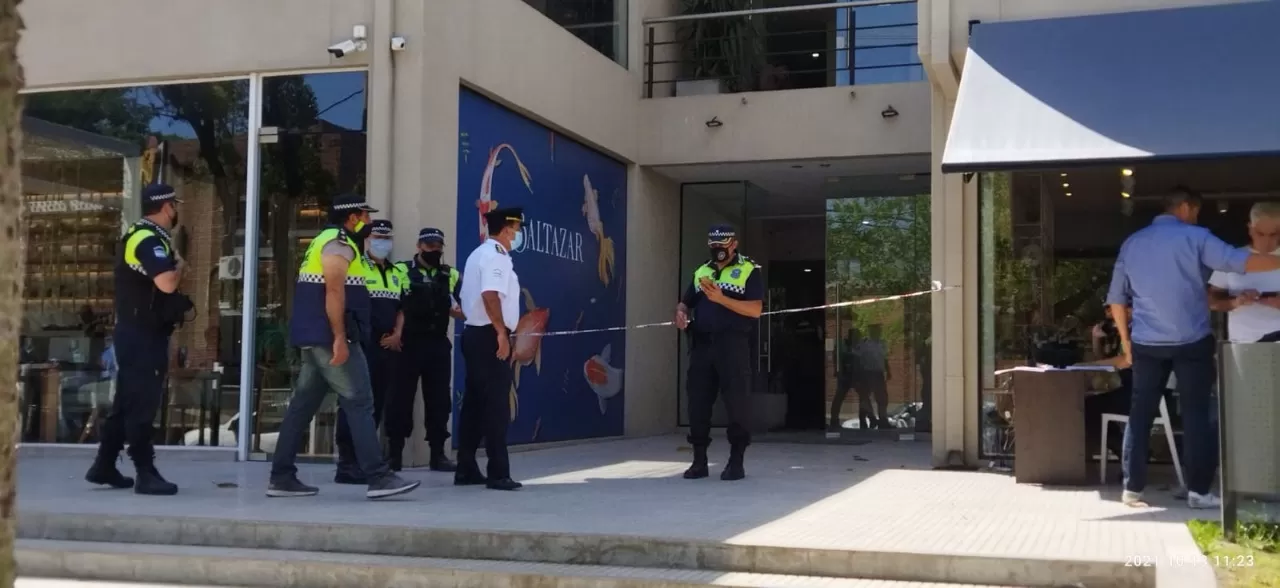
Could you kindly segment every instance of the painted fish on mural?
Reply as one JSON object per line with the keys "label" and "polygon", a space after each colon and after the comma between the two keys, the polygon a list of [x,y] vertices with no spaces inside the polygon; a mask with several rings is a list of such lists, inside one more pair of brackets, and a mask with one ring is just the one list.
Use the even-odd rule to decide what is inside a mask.
{"label": "painted fish on mural", "polygon": [[479,240],[483,243],[488,237],[488,233],[485,214],[497,209],[499,203],[492,198],[493,184],[493,179],[495,171],[502,162],[500,155],[503,150],[509,151],[516,162],[523,182],[532,194],[531,179],[529,171],[520,159],[515,149],[510,144],[504,143],[491,149],[488,161],[482,177],[479,198],[476,202],[478,213]]}
{"label": "painted fish on mural", "polygon": [[606,287],[610,284],[615,263],[614,243],[612,239],[606,236],[599,208],[599,194],[593,187],[588,176],[584,174],[583,181],[585,194],[582,211],[587,220],[588,228],[597,238],[600,247],[597,265],[599,278]]}
{"label": "painted fish on mural", "polygon": [[515,420],[518,409],[518,391],[521,373],[524,367],[534,365],[536,374],[541,372],[541,344],[550,316],[550,309],[537,307],[532,295],[528,289],[522,289],[527,309],[526,313],[519,319],[516,330],[515,340],[511,350],[511,361],[513,368],[512,386],[509,399],[511,411],[511,421]]}
{"label": "painted fish on mural", "polygon": [[623,370],[610,365],[611,359],[611,344],[607,344],[600,353],[589,358],[584,364],[584,376],[590,388],[597,396],[601,415],[607,411],[607,400],[615,396],[621,391],[623,383]]}

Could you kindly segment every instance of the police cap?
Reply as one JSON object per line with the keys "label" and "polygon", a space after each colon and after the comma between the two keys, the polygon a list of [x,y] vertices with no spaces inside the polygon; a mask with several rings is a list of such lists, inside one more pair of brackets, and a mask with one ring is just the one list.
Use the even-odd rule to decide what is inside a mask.
{"label": "police cap", "polygon": [[338,212],[351,213],[359,211],[374,213],[378,212],[378,210],[370,206],[367,202],[364,196],[352,194],[344,194],[335,197],[330,208],[331,212]]}
{"label": "police cap", "polygon": [[511,222],[520,222],[523,226],[524,220],[523,208],[519,207],[510,207],[508,208],[500,208],[485,214],[486,225],[492,230],[495,227],[499,227]]}
{"label": "police cap", "polygon": [[708,231],[708,241],[712,243],[725,243],[736,238],[736,232],[733,226],[726,224],[717,224],[711,226]]}
{"label": "police cap", "polygon": [[155,183],[144,187],[142,191],[142,200],[147,204],[158,204],[168,201],[183,202],[177,198],[176,191],[171,186],[161,183]]}
{"label": "police cap", "polygon": [[371,222],[371,234],[383,237],[393,237],[393,225],[390,220],[382,219],[376,219]]}
{"label": "police cap", "polygon": [[429,227],[420,230],[418,234],[418,241],[421,243],[444,243],[444,233],[440,229]]}

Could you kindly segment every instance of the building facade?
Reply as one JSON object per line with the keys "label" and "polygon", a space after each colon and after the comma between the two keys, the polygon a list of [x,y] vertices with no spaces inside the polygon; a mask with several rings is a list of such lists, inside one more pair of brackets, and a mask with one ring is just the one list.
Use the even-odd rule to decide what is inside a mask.
{"label": "building facade", "polygon": [[[165,444],[237,447],[242,458],[270,452],[295,371],[285,336],[296,261],[324,222],[324,206],[336,192],[362,192],[396,224],[396,253],[409,256],[420,226],[446,230],[446,262],[460,261],[480,238],[479,214],[496,203],[523,205],[530,221],[516,264],[525,285],[522,326],[551,333],[666,322],[694,267],[705,258],[704,231],[714,221],[739,225],[746,253],[762,263],[769,277],[769,311],[817,309],[774,314],[761,322],[754,396],[760,429],[823,433],[836,440],[873,428],[930,435],[935,463],[978,463],[982,430],[980,227],[979,184],[941,170],[971,23],[1045,18],[1193,4],[1168,0],[1093,2],[946,0],[810,3],[781,0],[595,0],[295,0],[182,3],[124,0],[100,7],[73,0],[43,0],[22,5],[27,27],[20,50],[27,81],[26,149],[27,281],[23,350],[24,442],[88,443],[111,395],[110,270],[120,229],[137,219],[140,186],[160,180],[176,186],[186,199],[179,245],[193,268],[182,287],[196,299],[197,312],[175,335],[173,373],[158,432]],[[683,424],[683,339],[670,327],[547,337],[517,352],[512,440],[530,444],[670,432]],[[328,411],[312,427],[310,451],[328,454],[333,417]],[[935,282],[947,289],[905,300],[849,305],[852,301],[929,290]]]}

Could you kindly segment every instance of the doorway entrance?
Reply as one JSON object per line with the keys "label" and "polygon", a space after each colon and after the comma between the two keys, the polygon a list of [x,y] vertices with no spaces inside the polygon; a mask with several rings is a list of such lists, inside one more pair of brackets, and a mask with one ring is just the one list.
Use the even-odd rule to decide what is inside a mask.
{"label": "doorway entrance", "polygon": [[[905,431],[928,431],[930,302],[928,298],[849,304],[858,301],[929,289],[929,178],[927,174],[830,176],[801,190],[796,183],[773,185],[751,181],[687,183],[682,186],[681,285],[706,258],[706,227],[726,222],[738,228],[742,252],[762,267],[766,285],[765,315],[759,323],[752,381],[754,428],[762,440],[844,442],[895,435]],[[687,341],[680,340],[679,425],[687,426],[686,395]],[[727,424],[720,402],[713,413],[713,426]]]}

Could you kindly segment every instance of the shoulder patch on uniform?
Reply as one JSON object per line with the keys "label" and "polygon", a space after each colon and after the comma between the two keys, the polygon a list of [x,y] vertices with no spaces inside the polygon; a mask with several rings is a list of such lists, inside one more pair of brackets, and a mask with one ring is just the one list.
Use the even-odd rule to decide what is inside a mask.
{"label": "shoulder patch on uniform", "polygon": [[396,286],[399,286],[400,284],[398,276],[392,275],[391,278],[392,284]]}
{"label": "shoulder patch on uniform", "polygon": [[506,251],[502,248],[500,244],[495,243],[494,247],[497,252],[502,255],[506,255]]}
{"label": "shoulder patch on uniform", "polygon": [[738,279],[741,275],[742,270],[739,268],[734,268],[729,276],[733,279]]}
{"label": "shoulder patch on uniform", "polygon": [[154,255],[159,258],[166,258],[168,255],[163,246],[154,246],[153,251]]}

